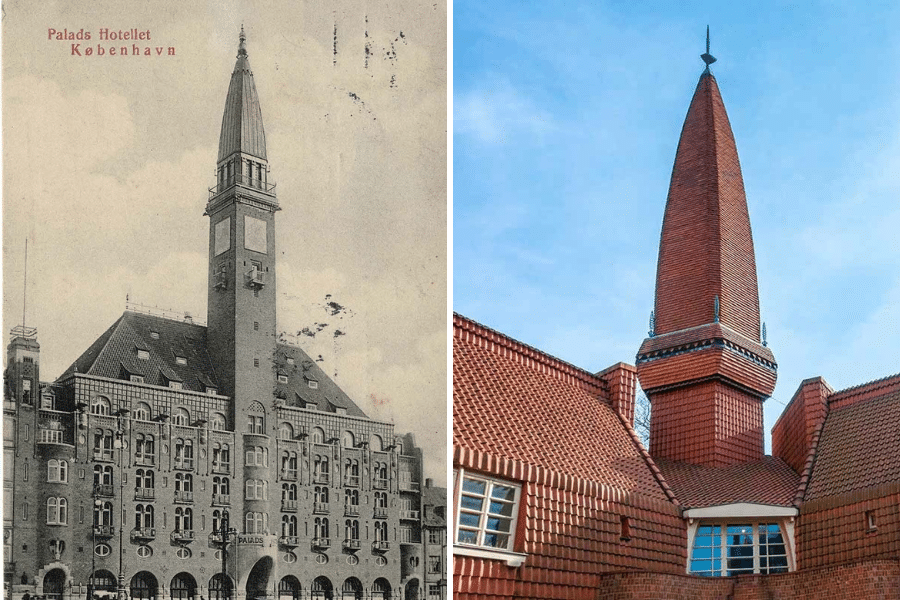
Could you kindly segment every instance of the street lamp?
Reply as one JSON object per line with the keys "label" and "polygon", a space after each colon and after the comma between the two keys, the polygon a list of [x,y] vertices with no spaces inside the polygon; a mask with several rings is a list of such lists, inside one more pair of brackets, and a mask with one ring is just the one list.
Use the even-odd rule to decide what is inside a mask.
{"label": "street lamp", "polygon": [[123,557],[124,553],[123,536],[125,519],[124,510],[124,495],[125,489],[123,473],[124,465],[124,451],[125,447],[124,434],[122,423],[122,418],[130,413],[130,410],[126,408],[121,408],[114,413],[117,419],[116,436],[114,446],[119,450],[118,457],[118,475],[120,483],[119,498],[120,498],[119,559],[118,587],[117,592],[118,600],[127,600],[127,594],[125,586],[125,582],[123,566]]}
{"label": "street lamp", "polygon": [[221,548],[222,558],[221,580],[222,590],[222,596],[220,600],[230,600],[232,589],[227,574],[227,551],[228,535],[237,535],[237,529],[229,527],[229,513],[226,509],[223,513],[220,530],[222,549]]}

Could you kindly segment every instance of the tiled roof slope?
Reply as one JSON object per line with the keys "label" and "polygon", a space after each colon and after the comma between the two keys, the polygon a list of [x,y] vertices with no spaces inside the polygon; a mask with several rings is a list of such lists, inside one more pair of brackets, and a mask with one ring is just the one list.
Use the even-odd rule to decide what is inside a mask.
{"label": "tiled roof slope", "polygon": [[[283,398],[287,406],[302,406],[309,402],[315,403],[320,411],[335,412],[335,408],[344,408],[349,416],[366,417],[366,415],[332,379],[299,347],[278,343],[275,355],[275,369],[288,377],[288,383],[281,383],[276,379],[276,396]],[[310,378],[317,382],[317,387],[312,389],[309,385]],[[289,357],[293,359],[294,364],[287,363]]]}
{"label": "tiled roof slope", "polygon": [[[172,381],[182,382],[183,389],[202,392],[208,387],[218,387],[214,370],[209,360],[206,342],[206,327],[195,324],[127,311],[68,368],[61,378],[75,372],[110,378],[123,378],[125,373],[143,376],[145,383],[166,386]],[[138,359],[138,350],[148,350],[149,360]],[[185,358],[187,365],[181,365],[176,363],[176,356]],[[152,336],[151,332],[158,333],[158,340]]]}
{"label": "tiled roof slope", "polygon": [[447,488],[439,487],[424,487],[422,502],[423,506],[429,506],[433,508],[423,518],[423,525],[433,527],[441,527],[446,525]]}
{"label": "tiled roof slope", "polygon": [[[837,401],[831,406],[820,437],[805,500],[809,501],[900,481],[900,385],[883,385],[883,393],[841,407]],[[829,404],[847,394],[850,390],[836,393],[829,399]]]}
{"label": "tiled roof slope", "polygon": [[[600,392],[604,381],[455,314],[454,320],[453,382],[454,388],[454,445],[595,481],[664,501],[668,499],[623,423]],[[549,367],[555,362],[560,364],[559,370]]]}
{"label": "tiled roof slope", "polygon": [[698,508],[735,503],[752,503],[782,506],[791,506],[799,481],[799,475],[781,459],[766,455],[762,461],[743,463],[725,467],[709,467],[658,459],[656,463],[679,502],[687,508]]}
{"label": "tiled roof slope", "polygon": [[741,171],[734,138],[715,77],[706,70],[699,80],[684,123],[675,159],[661,235],[656,286],[655,323],[657,334],[664,334],[713,322],[715,297],[720,297],[720,321],[752,341],[760,340],[759,304],[753,243]]}

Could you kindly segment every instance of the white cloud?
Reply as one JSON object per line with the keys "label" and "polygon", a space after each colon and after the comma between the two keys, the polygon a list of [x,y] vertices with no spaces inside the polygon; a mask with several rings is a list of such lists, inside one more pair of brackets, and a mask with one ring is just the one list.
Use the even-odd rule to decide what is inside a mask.
{"label": "white cloud", "polygon": [[506,143],[516,136],[522,135],[540,137],[551,132],[557,128],[553,114],[535,105],[532,100],[517,90],[508,82],[498,81],[492,89],[478,89],[459,93],[454,99],[454,134],[472,135],[481,142],[489,144]]}

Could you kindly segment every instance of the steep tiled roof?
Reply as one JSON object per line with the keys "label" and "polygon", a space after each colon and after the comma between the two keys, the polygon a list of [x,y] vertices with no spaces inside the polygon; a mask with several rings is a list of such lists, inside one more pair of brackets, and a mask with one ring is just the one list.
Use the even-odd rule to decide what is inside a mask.
{"label": "steep tiled roof", "polygon": [[[275,355],[275,371],[288,377],[288,383],[282,383],[276,379],[276,395],[284,399],[286,406],[303,406],[308,403],[315,403],[320,411],[335,412],[336,407],[346,409],[348,415],[362,417],[367,417],[364,413],[335,382],[331,380],[312,358],[299,347],[278,343]],[[315,388],[310,387],[310,380],[315,381]],[[288,358],[293,359],[293,364],[288,363]]]}
{"label": "steep tiled roof", "polygon": [[454,319],[453,383],[454,387],[454,445],[576,476],[665,501],[668,499],[629,433],[602,393],[603,380],[579,370],[457,315]]}
{"label": "steep tiled roof", "polygon": [[[148,384],[167,386],[170,381],[182,382],[183,389],[202,392],[207,387],[217,387],[215,373],[208,356],[206,342],[206,328],[200,325],[127,311],[66,370],[61,379],[74,372],[112,378],[122,378],[127,374],[141,375]],[[138,350],[146,351],[149,355],[147,359],[138,358]],[[176,357],[186,358],[186,364],[177,364]]]}
{"label": "steep tiled roof", "polygon": [[762,461],[738,464],[726,467],[709,467],[658,459],[656,463],[681,504],[689,509],[741,502],[783,506],[791,506],[799,481],[799,475],[781,459],[766,455]]}
{"label": "steep tiled roof", "polygon": [[750,340],[760,340],[759,305],[754,251],[742,176],[734,138],[715,77],[706,70],[699,80],[684,123],[672,173],[661,236],[656,286],[655,321],[656,333],[663,334],[713,322],[715,318],[715,296],[719,298],[720,321]]}
{"label": "steep tiled roof", "polygon": [[[826,418],[819,441],[805,500],[809,501],[900,481],[900,389],[896,386],[885,385],[882,394],[838,408],[832,408]],[[846,392],[836,392],[833,397],[841,397]]]}
{"label": "steep tiled roof", "polygon": [[243,152],[266,160],[266,144],[260,105],[244,42],[243,28],[241,34],[239,51],[229,87],[224,111],[220,136],[218,158],[219,162],[235,152]]}
{"label": "steep tiled roof", "polygon": [[447,489],[440,487],[423,487],[422,505],[433,507],[428,512],[427,516],[423,516],[423,525],[433,527],[441,527],[446,525]]}

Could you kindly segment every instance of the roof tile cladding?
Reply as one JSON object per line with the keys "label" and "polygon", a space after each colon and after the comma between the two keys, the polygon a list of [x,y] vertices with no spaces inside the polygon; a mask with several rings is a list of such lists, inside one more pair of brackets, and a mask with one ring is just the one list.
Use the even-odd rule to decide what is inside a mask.
{"label": "roof tile cladding", "polygon": [[[669,500],[652,472],[650,465],[601,391],[604,382],[595,376],[532,349],[527,356],[512,350],[504,341],[519,344],[457,315],[454,323],[479,327],[500,344],[459,328],[455,328],[453,363],[454,407],[454,446],[482,451],[578,477],[601,482],[631,492],[635,492],[665,501]],[[552,360],[567,368],[570,373],[563,373],[547,366]]]}
{"label": "roof tile cladding", "polygon": [[[276,396],[282,397],[288,406],[297,406],[301,400],[304,404],[311,402],[315,403],[320,411],[334,412],[336,408],[346,409],[348,415],[366,418],[366,414],[349,397],[318,365],[313,359],[300,348],[295,346],[279,343],[275,355],[275,370],[287,374],[288,383],[282,383],[276,379],[275,390]],[[315,388],[309,387],[310,380],[317,382]],[[293,359],[293,364],[288,362],[288,358]]]}
{"label": "roof tile cladding", "polygon": [[715,318],[715,296],[719,297],[720,321],[751,340],[760,340],[759,304],[753,243],[741,171],[735,143],[725,108],[714,76],[706,72],[700,78],[685,120],[675,159],[661,235],[656,287],[655,324],[658,335],[713,322]]}
{"label": "roof tile cladding", "polygon": [[[207,353],[206,327],[195,324],[127,311],[69,367],[64,375],[75,372],[110,378],[123,378],[123,372],[143,376],[145,383],[166,386],[172,381],[181,381],[183,389],[202,392],[208,387],[217,387],[215,374]],[[145,350],[150,354],[146,360],[138,357],[137,350]],[[176,357],[184,358],[187,364],[178,364]]]}
{"label": "roof tile cladding", "polygon": [[[884,393],[838,408],[832,408],[828,414],[819,440],[811,477],[805,498],[806,502],[900,481],[900,386],[884,385]],[[830,406],[838,405],[847,392],[837,392],[829,400]],[[900,376],[895,377],[900,383]]]}
{"label": "roof tile cladding", "polygon": [[698,508],[735,503],[752,503],[782,506],[791,506],[799,483],[799,475],[781,459],[766,455],[762,461],[738,464],[726,467],[710,467],[657,459],[657,465],[680,503],[687,508]]}

